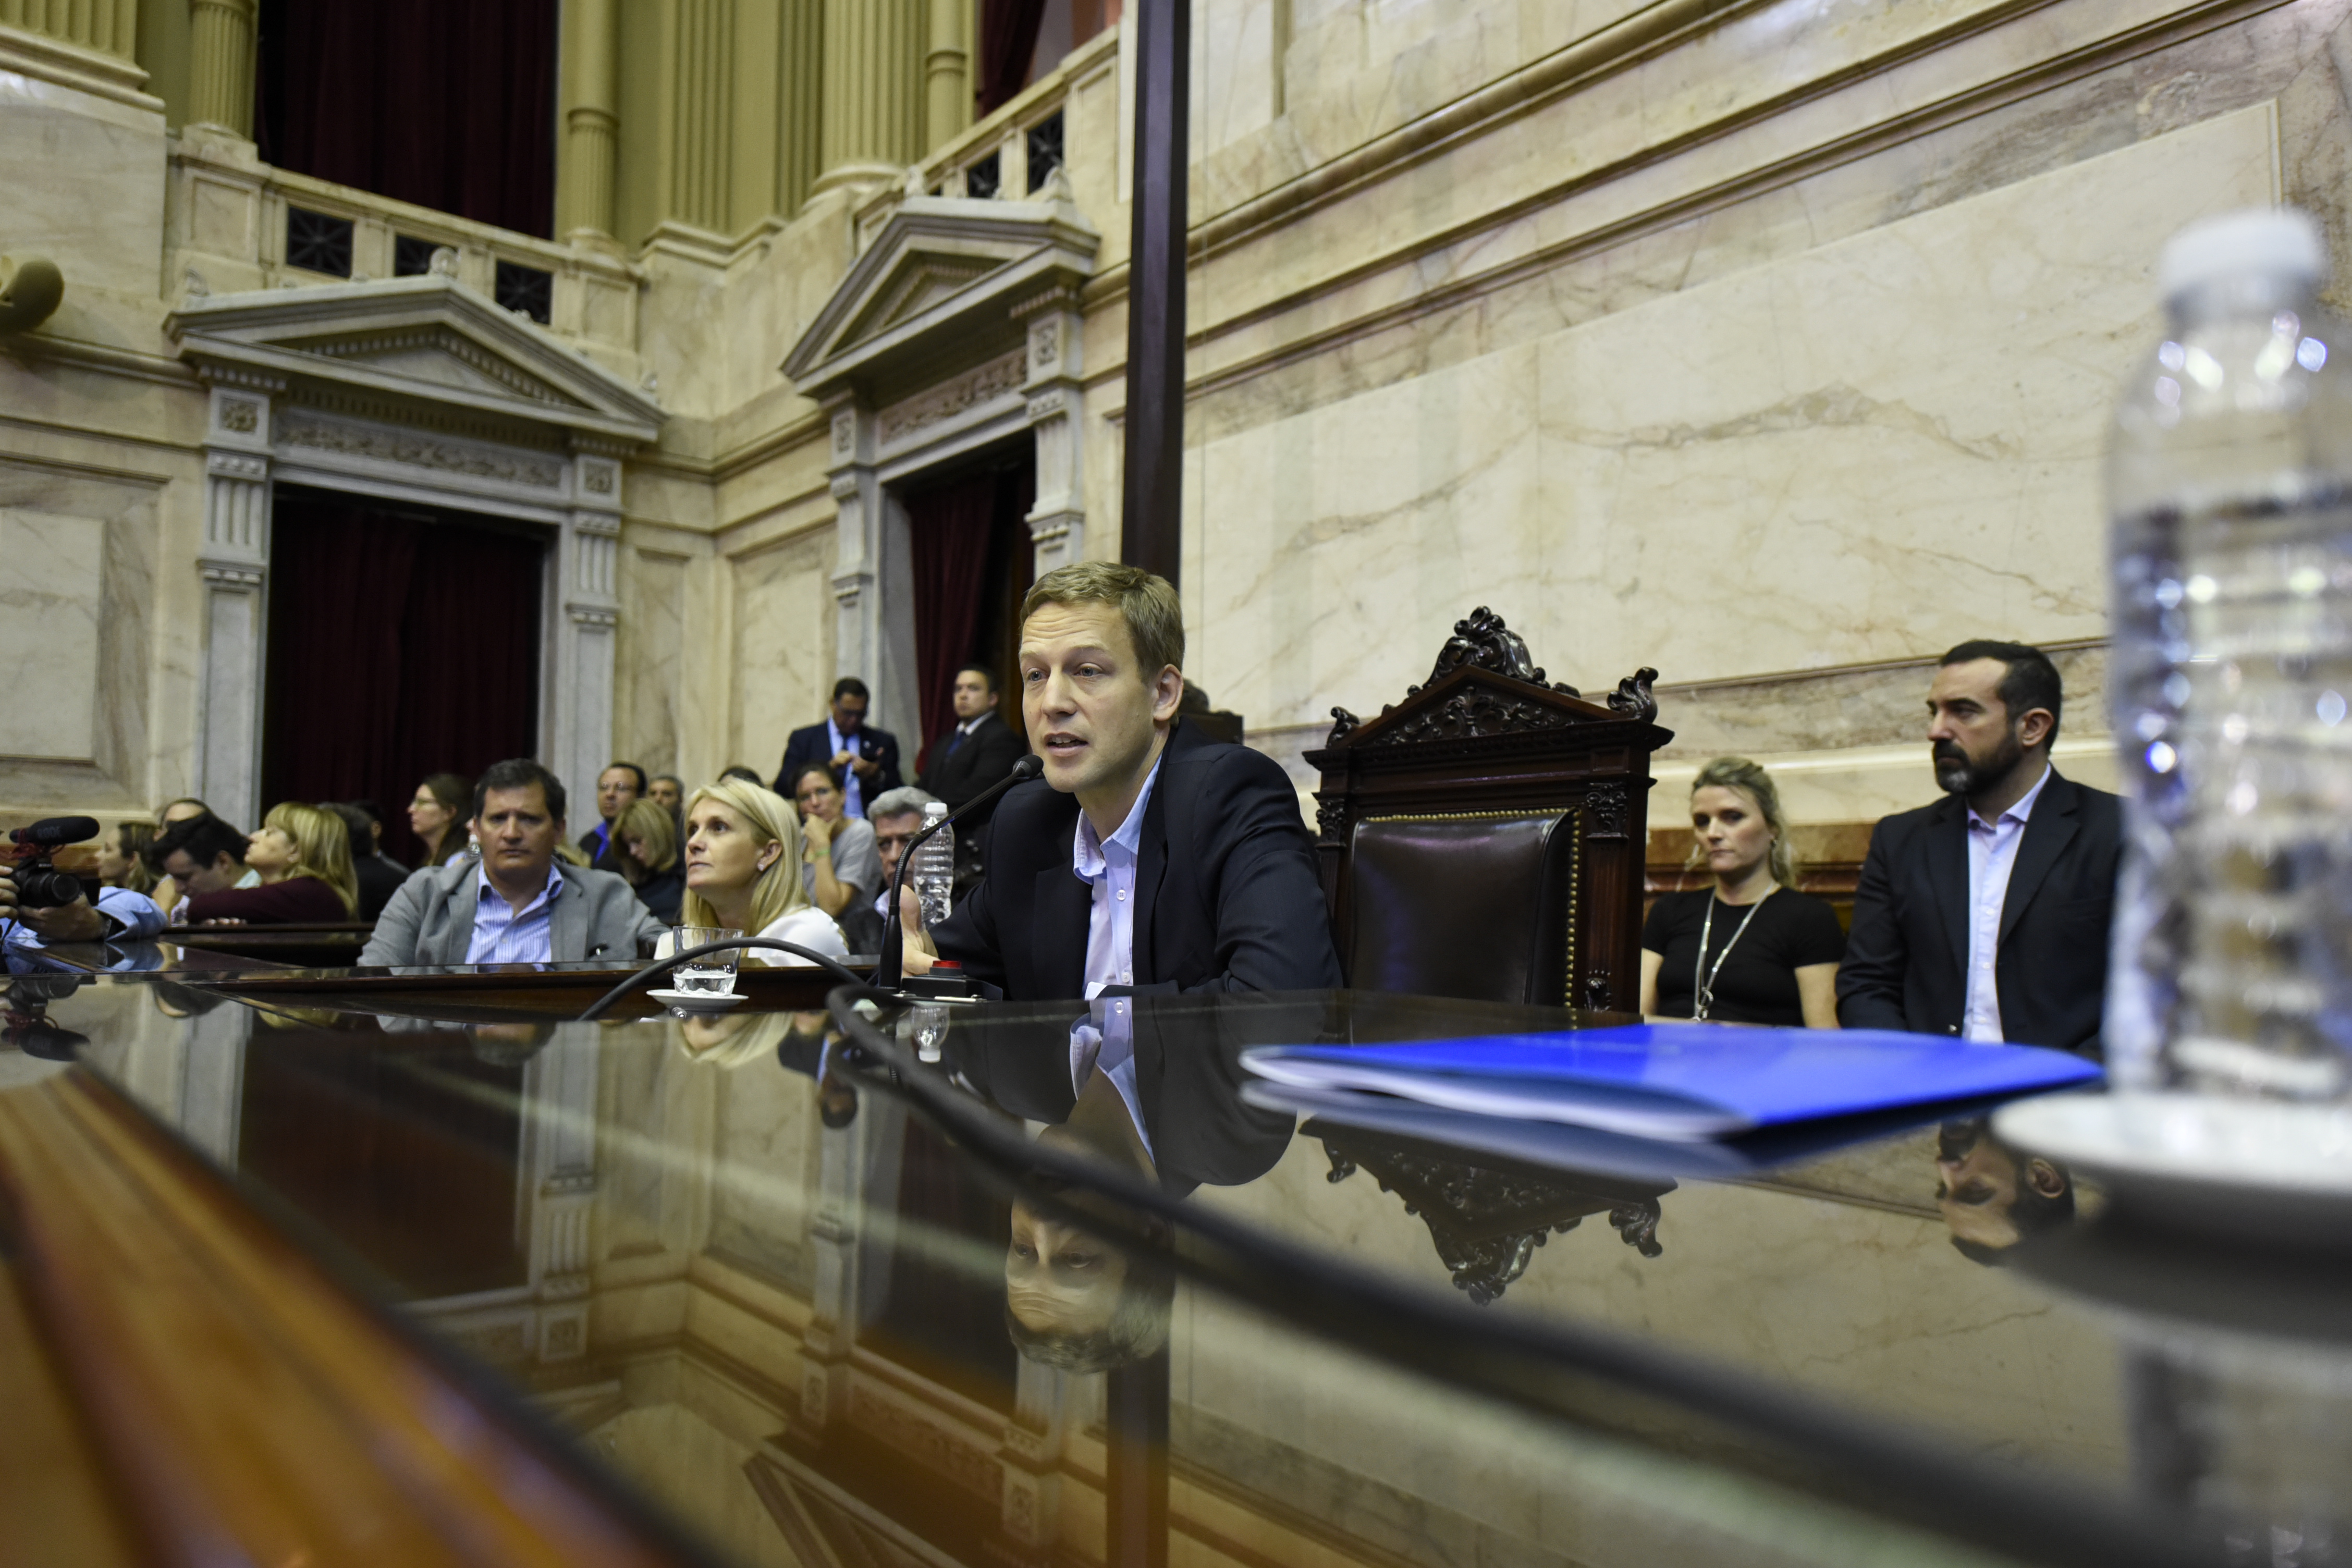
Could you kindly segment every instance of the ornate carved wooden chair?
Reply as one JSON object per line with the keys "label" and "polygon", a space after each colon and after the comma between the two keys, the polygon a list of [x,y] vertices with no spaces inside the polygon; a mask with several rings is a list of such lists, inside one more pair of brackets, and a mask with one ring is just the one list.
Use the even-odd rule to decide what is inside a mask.
{"label": "ornate carved wooden chair", "polygon": [[1519,637],[1483,605],[1455,626],[1428,680],[1369,721],[1338,708],[1326,746],[1306,756],[1322,773],[1318,816],[1324,880],[1341,964],[1354,988],[1630,1010],[1637,1005],[1649,754],[1673,738],[1655,723],[1654,669],[1643,668],[1597,702],[1562,683],[1548,683]]}

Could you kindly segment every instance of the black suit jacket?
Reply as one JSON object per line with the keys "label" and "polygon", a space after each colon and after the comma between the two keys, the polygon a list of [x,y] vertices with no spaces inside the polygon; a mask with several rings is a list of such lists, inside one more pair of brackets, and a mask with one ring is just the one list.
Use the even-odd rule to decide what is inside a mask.
{"label": "black suit jacket", "polygon": [[[946,748],[954,732],[952,726],[934,742],[928,754],[929,762],[919,781],[919,786],[946,803],[951,811],[961,806],[1008,773],[1025,750],[1022,738],[997,715],[992,712],[984,717],[951,755]],[[977,833],[992,817],[994,806],[982,807],[958,824],[958,833]]]}
{"label": "black suit jacket", "polygon": [[[2064,779],[2053,772],[2035,805],[2017,849],[1999,927],[1994,978],[2006,1040],[2097,1055],[2108,961],[2108,935],[2122,838],[2118,797]],[[1969,870],[1966,802],[1951,795],[1928,806],[1885,818],[1876,826],[1859,880],[1846,954],[1837,980],[1840,1020],[1844,1026],[1953,1035],[1965,1027]]]}
{"label": "black suit jacket", "polygon": [[[1273,761],[1243,746],[1212,742],[1180,720],[1170,735],[1142,824],[1132,970],[1134,992],[1335,989],[1342,984],[1309,836],[1289,779]],[[1017,785],[1002,797],[985,841],[987,877],[933,934],[940,953],[1013,1000],[1083,997],[1091,889],[1071,868],[1077,800],[1038,780]]]}
{"label": "black suit jacket", "polygon": [[[845,741],[862,756],[877,763],[879,776],[870,783],[861,780],[861,806],[889,790],[900,787],[904,783],[899,771],[898,742],[892,733],[865,724]],[[777,777],[772,788],[788,800],[792,798],[791,779],[806,763],[830,763],[834,755],[826,721],[795,730],[791,734]]]}

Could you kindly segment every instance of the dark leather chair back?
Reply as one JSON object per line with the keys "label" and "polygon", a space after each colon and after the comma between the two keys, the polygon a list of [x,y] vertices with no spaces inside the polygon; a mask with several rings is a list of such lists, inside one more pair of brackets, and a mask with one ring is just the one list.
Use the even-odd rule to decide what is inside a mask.
{"label": "dark leather chair back", "polygon": [[1581,828],[1578,812],[1513,810],[1478,813],[1378,816],[1354,824],[1351,849],[1353,892],[1342,958],[1352,986],[1359,989],[1557,1005],[1573,1005],[1577,894]]}
{"label": "dark leather chair back", "polygon": [[1638,1005],[1649,756],[1674,737],[1655,722],[1654,670],[1645,668],[1593,698],[1545,678],[1520,638],[1486,607],[1455,625],[1427,680],[1367,720],[1337,708],[1327,742],[1303,758],[1321,774],[1317,797],[1318,852],[1335,941],[1350,986],[1473,999],[1627,1010]]}

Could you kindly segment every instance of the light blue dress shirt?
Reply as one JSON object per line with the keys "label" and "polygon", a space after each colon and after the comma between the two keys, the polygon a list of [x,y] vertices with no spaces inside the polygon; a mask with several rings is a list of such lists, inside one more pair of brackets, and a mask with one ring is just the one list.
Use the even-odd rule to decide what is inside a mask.
{"label": "light blue dress shirt", "polygon": [[1081,810],[1074,833],[1073,872],[1092,889],[1085,972],[1085,996],[1092,1000],[1108,985],[1134,984],[1132,956],[1139,837],[1160,765],[1156,761],[1128,816],[1108,841],[1098,840],[1091,822]]}
{"label": "light blue dress shirt", "polygon": [[[98,910],[119,923],[120,928],[97,940],[117,942],[135,942],[152,937],[163,930],[166,922],[163,910],[147,896],[127,889],[104,888],[93,904]],[[6,946],[37,952],[47,943],[24,921],[12,920],[6,924]]]}
{"label": "light blue dress shirt", "polygon": [[[844,812],[848,817],[864,818],[864,814],[861,782],[855,767],[845,769],[842,786],[845,797]],[[847,750],[856,750],[848,746],[848,742],[829,716],[826,721],[831,748],[825,760],[829,764],[832,758]],[[785,782],[789,787],[794,782],[789,780]]]}
{"label": "light blue dress shirt", "polygon": [[1970,896],[1963,1035],[1973,1041],[1999,1043],[2004,1040],[1997,988],[1996,966],[2000,928],[2015,859],[2032,812],[2052,773],[2046,766],[2042,776],[2025,795],[1989,825],[1971,808],[1968,816]]}
{"label": "light blue dress shirt", "polygon": [[485,871],[478,866],[476,872],[477,903],[466,962],[469,963],[551,963],[551,917],[553,901],[563,893],[565,884],[558,868],[551,863],[546,887],[519,911],[515,911],[489,881]]}

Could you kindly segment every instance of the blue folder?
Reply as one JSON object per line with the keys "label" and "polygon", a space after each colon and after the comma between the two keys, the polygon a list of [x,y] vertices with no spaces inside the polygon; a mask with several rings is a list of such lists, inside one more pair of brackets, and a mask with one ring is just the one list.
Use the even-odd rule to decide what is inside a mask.
{"label": "blue folder", "polygon": [[2102,1077],[2097,1066],[2064,1052],[1888,1031],[1730,1028],[1669,1022],[1597,1030],[1495,1036],[1363,1047],[1266,1047],[1244,1053],[1244,1065],[1272,1083],[1318,1092],[1385,1095],[1453,1111],[1587,1127],[1641,1138],[1696,1142],[1736,1137],[1763,1129],[2090,1084]]}

